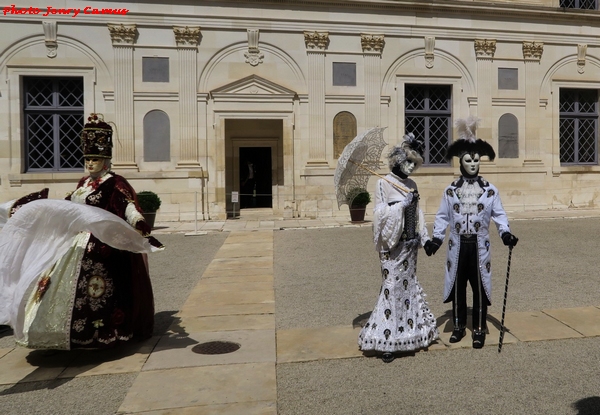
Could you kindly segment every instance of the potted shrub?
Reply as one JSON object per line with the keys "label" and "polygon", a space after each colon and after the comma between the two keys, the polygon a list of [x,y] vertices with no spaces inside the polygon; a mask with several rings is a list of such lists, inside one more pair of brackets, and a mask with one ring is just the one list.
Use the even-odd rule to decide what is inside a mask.
{"label": "potted shrub", "polygon": [[142,213],[146,221],[151,228],[153,228],[156,216],[156,211],[160,208],[161,204],[161,200],[155,192],[149,191],[142,191],[137,193],[137,196],[140,207],[142,209]]}
{"label": "potted shrub", "polygon": [[371,201],[370,195],[365,188],[354,188],[349,192],[348,197],[348,204],[350,212],[352,222],[363,222],[365,217],[366,207]]}

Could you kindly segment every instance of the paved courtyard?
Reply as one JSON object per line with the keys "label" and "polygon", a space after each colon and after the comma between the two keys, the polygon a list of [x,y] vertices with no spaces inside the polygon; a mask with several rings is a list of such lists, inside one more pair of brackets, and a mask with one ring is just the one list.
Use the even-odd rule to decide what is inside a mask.
{"label": "paved courtyard", "polygon": [[[493,295],[489,318],[490,334],[483,350],[473,350],[468,336],[457,344],[448,344],[450,305],[442,303],[444,253],[428,258],[421,250],[417,272],[441,331],[441,339],[427,350],[401,356],[389,364],[358,352],[356,340],[361,323],[375,305],[380,282],[379,262],[373,247],[370,223],[358,225],[342,220],[286,220],[249,214],[246,219],[194,224],[158,224],[156,234],[167,246],[167,251],[149,256],[157,311],[155,336],[147,342],[112,351],[47,352],[14,348],[11,330],[0,332],[0,413],[5,414],[256,414],[571,414],[600,414],[600,299],[598,295],[600,252],[595,241],[600,225],[600,210],[510,215],[512,230],[521,240],[513,252],[505,325],[508,329],[501,354],[497,347],[505,283],[507,250],[496,235],[493,240]],[[240,344],[238,351],[222,354],[195,353],[201,345],[215,341]]]}

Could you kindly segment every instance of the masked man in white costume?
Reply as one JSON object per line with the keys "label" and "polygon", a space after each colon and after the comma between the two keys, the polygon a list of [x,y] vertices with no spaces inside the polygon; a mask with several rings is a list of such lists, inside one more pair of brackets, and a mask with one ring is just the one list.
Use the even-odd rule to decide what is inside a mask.
{"label": "masked man in white costume", "polygon": [[466,335],[467,313],[467,281],[471,286],[473,297],[472,320],[473,327],[472,346],[478,349],[484,346],[487,329],[486,320],[488,307],[491,303],[491,249],[489,233],[490,220],[494,221],[504,245],[512,247],[519,241],[510,231],[507,215],[503,208],[497,188],[479,175],[480,158],[486,156],[492,161],[495,157],[495,152],[489,143],[475,137],[476,118],[470,117],[466,120],[462,119],[455,121],[460,137],[448,147],[447,158],[459,157],[461,176],[445,189],[441,203],[435,219],[432,240],[425,245],[425,250],[428,256],[435,254],[443,242],[447,228],[450,227],[445,274],[444,303],[452,302],[454,328],[450,340],[451,344],[458,342]]}

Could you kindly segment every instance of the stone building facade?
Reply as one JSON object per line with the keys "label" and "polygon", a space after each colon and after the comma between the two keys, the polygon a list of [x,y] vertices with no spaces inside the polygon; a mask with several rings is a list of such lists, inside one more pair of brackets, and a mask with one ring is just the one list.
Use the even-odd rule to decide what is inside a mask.
{"label": "stone building facade", "polygon": [[104,2],[71,0],[31,1],[25,6],[5,6],[0,17],[0,187],[3,201],[49,186],[55,199],[72,189],[83,173],[77,136],[89,112],[101,113],[116,126],[113,169],[127,178],[137,190],[153,190],[164,200],[157,220],[222,219],[240,210],[232,192],[248,193],[243,184],[249,173],[248,161],[253,161],[255,181],[251,206],[271,208],[281,217],[319,217],[348,215],[347,206],[337,207],[333,178],[339,152],[354,135],[374,126],[385,126],[385,140],[392,146],[409,130],[426,140],[425,165],[415,174],[425,212],[436,212],[443,188],[459,173],[457,164],[443,160],[443,150],[454,137],[453,120],[475,114],[481,121],[477,134],[496,148],[497,160],[482,162],[482,174],[499,187],[507,211],[596,207],[600,193],[600,167],[598,163],[598,92],[600,88],[600,14],[596,0],[451,1],[355,0],[336,1],[287,0],[196,2]]}

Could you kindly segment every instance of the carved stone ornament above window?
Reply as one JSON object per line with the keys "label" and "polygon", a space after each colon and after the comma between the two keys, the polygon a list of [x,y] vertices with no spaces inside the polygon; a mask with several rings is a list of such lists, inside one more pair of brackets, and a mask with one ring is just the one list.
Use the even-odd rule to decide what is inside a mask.
{"label": "carved stone ornament above window", "polygon": [[57,56],[57,21],[42,21],[45,39],[45,44],[47,48],[47,57],[52,58]]}
{"label": "carved stone ornament above window", "polygon": [[307,50],[308,49],[313,49],[324,50],[327,48],[329,41],[329,32],[312,32],[304,31],[304,37]]}
{"label": "carved stone ornament above window", "polygon": [[175,36],[175,40],[178,47],[197,47],[199,43],[200,39],[201,32],[201,28],[197,26],[173,26],[173,31]]}
{"label": "carved stone ornament above window", "polygon": [[111,39],[113,45],[133,45],[135,41],[137,34],[137,29],[135,24],[131,25],[117,24],[108,24],[108,29],[110,33]]}
{"label": "carved stone ornament above window", "polygon": [[474,44],[475,52],[477,57],[488,58],[493,58],[495,54],[496,48],[496,39],[475,39]]}
{"label": "carved stone ornament above window", "polygon": [[429,69],[433,68],[434,64],[434,59],[435,41],[435,37],[431,36],[427,36],[424,38],[425,42],[425,55],[426,67]]}
{"label": "carved stone ornament above window", "polygon": [[259,39],[259,29],[247,29],[248,41],[248,51],[244,53],[246,60],[245,62],[250,64],[252,66],[256,66],[263,62],[264,54],[260,51],[258,47]]}
{"label": "carved stone ornament above window", "polygon": [[361,46],[363,52],[373,52],[382,53],[385,43],[384,39],[384,35],[365,34],[361,34]]}
{"label": "carved stone ornament above window", "polygon": [[540,60],[543,54],[543,50],[544,44],[541,42],[535,42],[523,41],[523,55],[524,59]]}
{"label": "carved stone ornament above window", "polygon": [[585,68],[587,48],[587,44],[578,44],[577,46],[577,50],[578,60],[577,58],[578,73],[584,73]]}

